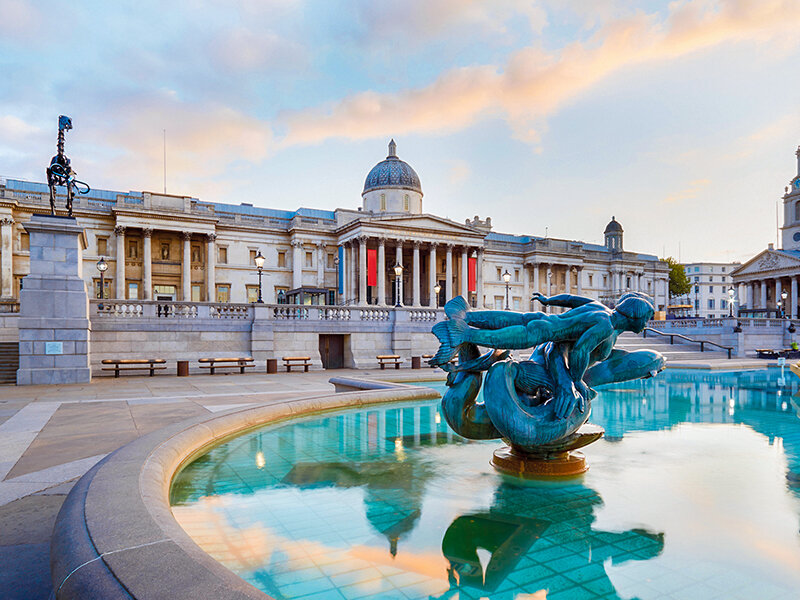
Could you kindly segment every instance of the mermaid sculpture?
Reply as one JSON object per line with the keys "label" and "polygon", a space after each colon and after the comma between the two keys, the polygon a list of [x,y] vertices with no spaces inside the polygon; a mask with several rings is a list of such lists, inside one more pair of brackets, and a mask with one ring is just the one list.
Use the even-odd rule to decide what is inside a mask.
{"label": "mermaid sculpture", "polygon": [[[471,311],[463,297],[456,297],[445,305],[446,321],[436,324],[432,330],[440,342],[440,349],[429,362],[448,371],[448,389],[442,400],[443,413],[451,428],[458,434],[471,439],[505,439],[511,447],[496,451],[493,462],[498,469],[519,474],[569,475],[585,471],[583,456],[569,452],[599,439],[604,432],[600,427],[587,425],[592,399],[597,396],[593,386],[653,376],[665,367],[665,359],[660,353],[648,350],[629,352],[612,348],[622,331],[641,332],[654,314],[653,303],[646,294],[630,292],[621,296],[614,310],[591,298],[565,294],[549,297],[536,293],[532,298],[547,306],[560,306],[570,309],[560,315],[537,312],[523,314],[506,311]],[[533,349],[528,360],[509,360],[509,349]],[[477,402],[485,370],[484,403]],[[479,345],[493,349],[483,355],[478,350]],[[450,362],[458,354],[457,364]]]}

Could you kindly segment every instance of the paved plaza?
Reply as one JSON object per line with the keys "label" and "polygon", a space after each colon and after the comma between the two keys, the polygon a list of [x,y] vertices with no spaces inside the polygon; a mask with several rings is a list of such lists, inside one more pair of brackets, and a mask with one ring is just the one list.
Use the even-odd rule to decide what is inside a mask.
{"label": "paved plaza", "polygon": [[[52,386],[0,386],[0,560],[4,566],[0,571],[0,595],[5,600],[47,598],[50,592],[49,546],[52,529],[57,513],[75,481],[106,455],[136,438],[170,424],[194,417],[240,407],[313,397],[333,392],[330,370],[306,373],[199,375],[182,378],[166,376],[147,377],[95,378],[91,384]],[[392,374],[376,370],[338,370],[336,376],[378,377]],[[403,369],[399,376],[416,378],[433,376],[430,370],[411,372]]]}

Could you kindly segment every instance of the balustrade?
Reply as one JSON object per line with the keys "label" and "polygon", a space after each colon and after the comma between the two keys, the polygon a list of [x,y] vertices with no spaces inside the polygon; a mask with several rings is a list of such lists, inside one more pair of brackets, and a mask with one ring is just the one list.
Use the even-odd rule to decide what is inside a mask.
{"label": "balustrade", "polygon": [[410,310],[409,313],[409,320],[415,322],[432,322],[437,320],[437,311],[433,310]]}
{"label": "balustrade", "polygon": [[390,320],[391,314],[390,309],[381,309],[362,308],[360,311],[360,320],[377,321],[386,321]]}
{"label": "balustrade", "polygon": [[309,316],[309,310],[307,307],[298,305],[280,305],[273,308],[273,315],[275,319],[282,320],[307,320]]}

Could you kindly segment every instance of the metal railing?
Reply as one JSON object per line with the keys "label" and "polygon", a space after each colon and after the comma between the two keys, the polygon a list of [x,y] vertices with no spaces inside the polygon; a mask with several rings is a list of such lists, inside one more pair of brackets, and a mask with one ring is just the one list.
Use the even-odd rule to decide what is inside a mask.
{"label": "metal railing", "polygon": [[670,343],[672,346],[674,343],[674,339],[677,338],[690,343],[696,343],[700,344],[700,351],[704,353],[706,345],[711,346],[715,346],[724,350],[727,351],[727,358],[732,359],[732,352],[734,348],[729,346],[725,346],[708,340],[697,340],[681,334],[673,333],[667,333],[646,326],[642,332],[643,339],[646,339],[648,330],[649,331],[664,337],[669,337]]}

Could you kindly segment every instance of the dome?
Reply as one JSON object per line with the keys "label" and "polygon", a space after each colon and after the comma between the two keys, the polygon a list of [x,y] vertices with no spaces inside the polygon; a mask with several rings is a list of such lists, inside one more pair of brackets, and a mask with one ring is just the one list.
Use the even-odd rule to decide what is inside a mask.
{"label": "dome", "polygon": [[622,233],[623,229],[619,222],[616,221],[613,215],[611,220],[606,227],[603,234],[618,233]]}
{"label": "dome", "polygon": [[389,147],[389,154],[386,159],[373,167],[366,178],[362,195],[372,190],[387,188],[400,188],[414,191],[422,195],[421,185],[418,175],[411,166],[397,157],[395,141],[391,140]]}

